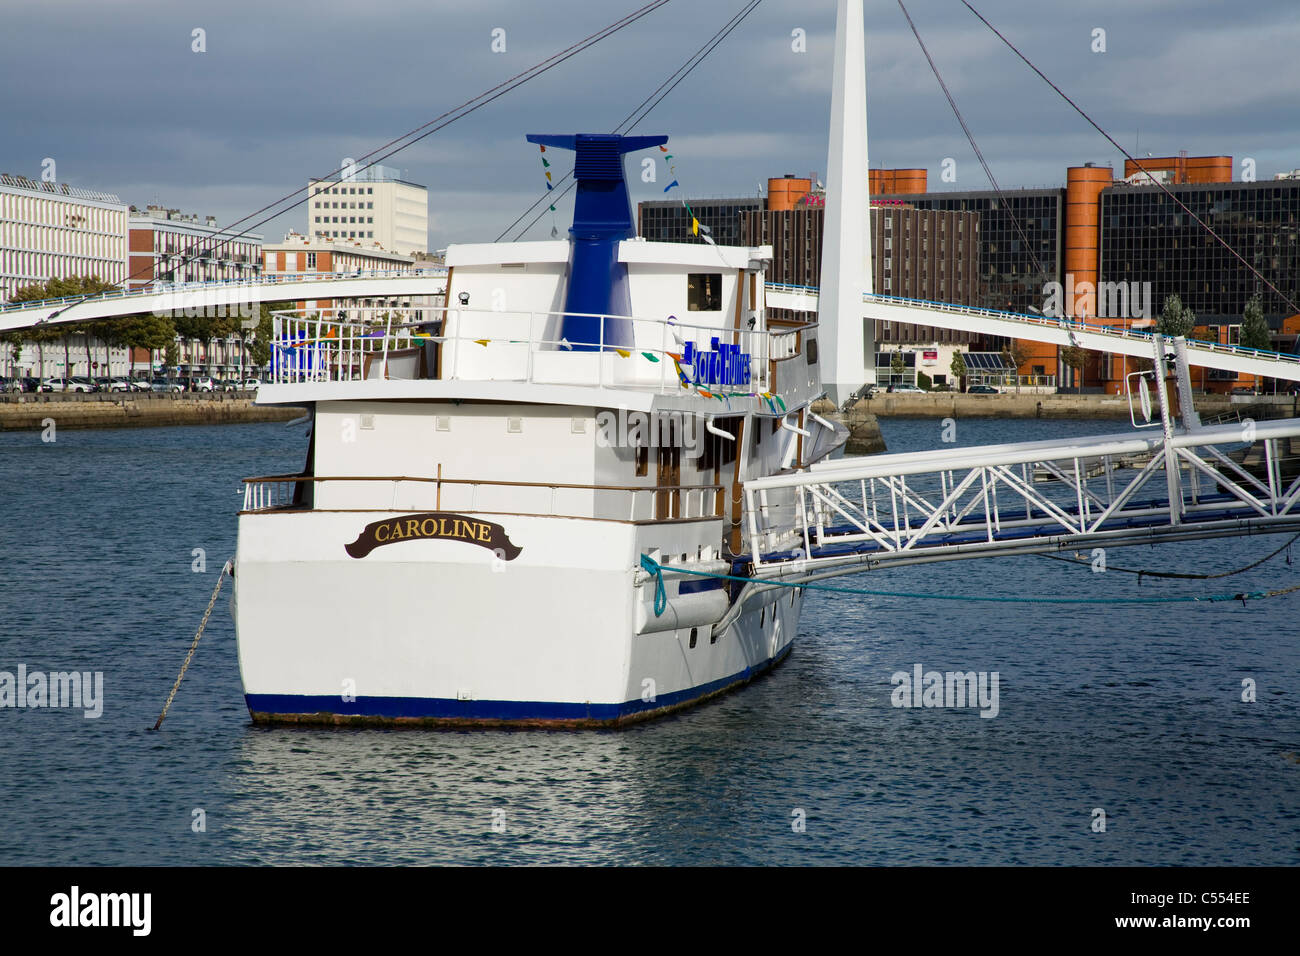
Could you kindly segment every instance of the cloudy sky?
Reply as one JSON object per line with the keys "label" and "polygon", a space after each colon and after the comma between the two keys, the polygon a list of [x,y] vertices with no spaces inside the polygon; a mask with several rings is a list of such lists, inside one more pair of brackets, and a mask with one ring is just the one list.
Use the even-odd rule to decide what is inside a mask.
{"label": "cloudy sky", "polygon": [[[9,5],[0,42],[0,170],[39,178],[44,159],[53,158],[60,181],[111,192],[138,206],[155,202],[231,222],[465,101],[642,6],[647,0],[458,0],[311,1],[51,0],[45,4]],[[1259,179],[1300,166],[1300,5],[1291,0],[1092,0],[1087,4],[1034,0],[973,0],[973,4],[1133,154],[1223,154],[1254,159]],[[538,152],[522,140],[526,132],[610,131],[744,4],[743,0],[671,0],[665,7],[385,162],[429,189],[430,249],[455,241],[491,241],[539,195],[543,184]],[[766,0],[635,131],[669,134],[685,196],[755,195],[766,177],[825,169],[835,0]],[[1002,187],[1061,185],[1068,165],[1122,163],[1122,158],[956,0],[904,0]],[[932,189],[988,189],[986,180],[894,0],[866,0],[870,159],[872,166],[927,167]],[[301,205],[257,228],[270,240],[307,225]],[[634,199],[662,198],[662,181],[633,185]],[[939,170],[949,156],[956,161],[956,183],[941,183]],[[206,52],[193,52],[193,30],[205,31]],[[795,29],[806,33],[806,53],[792,50]],[[528,236],[543,239],[552,227],[548,216]],[[566,229],[572,208],[560,203],[557,225]],[[493,30],[504,30],[504,52],[493,52]],[[1092,52],[1097,28],[1104,29],[1105,52]]]}

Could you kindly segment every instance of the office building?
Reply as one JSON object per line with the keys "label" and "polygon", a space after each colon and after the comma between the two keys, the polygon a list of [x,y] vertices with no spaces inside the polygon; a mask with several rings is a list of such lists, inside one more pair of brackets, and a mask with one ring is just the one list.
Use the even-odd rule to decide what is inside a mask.
{"label": "office building", "polygon": [[405,256],[428,250],[428,196],[426,187],[401,180],[399,170],[377,164],[356,172],[345,171],[336,179],[309,181],[306,235],[316,239],[353,241],[378,244],[382,249]]}
{"label": "office building", "polygon": [[0,301],[6,301],[20,288],[58,278],[92,276],[114,284],[125,281],[127,266],[127,206],[115,195],[70,186],[64,183],[40,182],[8,173],[0,175]]}

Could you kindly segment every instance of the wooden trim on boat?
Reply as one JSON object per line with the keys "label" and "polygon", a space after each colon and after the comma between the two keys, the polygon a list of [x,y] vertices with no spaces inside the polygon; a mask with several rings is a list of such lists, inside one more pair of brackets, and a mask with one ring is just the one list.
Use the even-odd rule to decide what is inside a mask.
{"label": "wooden trim on boat", "polygon": [[669,491],[715,491],[724,487],[718,484],[682,485],[600,485],[514,481],[483,479],[454,479],[442,477],[393,476],[314,476],[298,474],[250,477],[242,479],[244,484],[270,482],[381,481],[404,481],[445,484],[492,485],[496,486],[605,491],[641,491],[646,492]]}
{"label": "wooden trim on boat", "polygon": [[[638,525],[680,524],[713,521],[720,522],[725,520],[725,516],[720,515],[680,518],[622,519],[560,514],[470,510],[456,510],[456,514],[541,518],[567,520],[594,521]],[[290,505],[251,510],[239,510],[236,515],[311,514],[335,513],[340,514],[419,514],[428,512],[421,509],[320,509]]]}

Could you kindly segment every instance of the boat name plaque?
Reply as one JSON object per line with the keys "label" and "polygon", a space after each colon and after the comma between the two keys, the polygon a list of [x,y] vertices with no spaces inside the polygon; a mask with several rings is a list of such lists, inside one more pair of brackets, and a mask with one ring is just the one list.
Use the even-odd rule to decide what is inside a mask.
{"label": "boat name plaque", "polygon": [[505,560],[514,560],[523,550],[512,543],[501,525],[457,514],[436,512],[389,518],[367,524],[360,533],[356,541],[346,545],[345,549],[350,556],[357,559],[363,558],[377,547],[397,542],[418,539],[440,539],[464,542],[489,549]]}

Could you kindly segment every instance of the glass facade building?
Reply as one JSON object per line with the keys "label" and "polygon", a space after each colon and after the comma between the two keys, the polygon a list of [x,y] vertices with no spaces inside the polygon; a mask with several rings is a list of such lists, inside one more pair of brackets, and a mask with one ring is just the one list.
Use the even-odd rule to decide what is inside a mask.
{"label": "glass facade building", "polygon": [[[1274,325],[1295,311],[1156,186],[1115,185],[1101,193],[1100,277],[1102,281],[1151,283],[1151,301],[1157,316],[1166,297],[1177,293],[1203,324],[1239,324],[1246,304],[1257,291],[1261,294],[1264,313]],[[1254,267],[1294,301],[1300,301],[1300,181],[1279,181],[1172,186],[1171,191]]]}
{"label": "glass facade building", "polygon": [[964,192],[945,192],[879,197],[901,200],[920,209],[971,212],[979,214],[978,277],[981,307],[1023,312],[1041,309],[1045,298],[1044,286],[1051,281],[1062,281],[1065,189],[1019,189],[1004,190],[1001,197],[994,191]]}
{"label": "glass facade building", "polygon": [[[742,212],[763,212],[766,201],[761,197],[731,199],[691,199],[687,201],[701,224],[710,228],[713,240],[720,245],[743,245],[741,231]],[[649,241],[704,243],[703,238],[691,234],[691,217],[681,200],[639,202],[639,235]]]}

